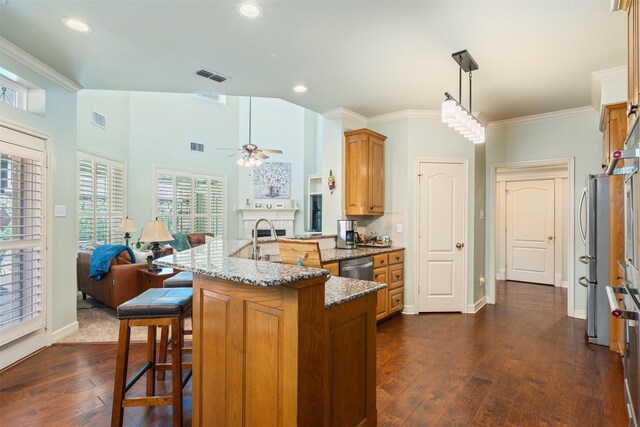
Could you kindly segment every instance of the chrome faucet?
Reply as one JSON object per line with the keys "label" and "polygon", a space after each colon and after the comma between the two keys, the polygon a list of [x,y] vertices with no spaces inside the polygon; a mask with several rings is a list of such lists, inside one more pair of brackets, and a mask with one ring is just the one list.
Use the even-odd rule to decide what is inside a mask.
{"label": "chrome faucet", "polygon": [[258,226],[262,221],[266,221],[270,227],[272,237],[277,241],[277,235],[274,227],[270,220],[262,218],[257,220],[254,226],[253,235],[253,246],[251,258],[257,261],[260,257],[260,252],[258,244]]}

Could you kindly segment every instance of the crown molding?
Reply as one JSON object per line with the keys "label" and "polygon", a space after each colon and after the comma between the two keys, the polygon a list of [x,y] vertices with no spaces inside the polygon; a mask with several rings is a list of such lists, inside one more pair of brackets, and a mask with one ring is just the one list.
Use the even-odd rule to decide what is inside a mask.
{"label": "crown molding", "polygon": [[603,70],[592,72],[591,81],[592,106],[594,109],[599,110],[601,101],[601,92],[602,82],[609,79],[621,77],[625,77],[627,73],[627,66],[626,65]]}
{"label": "crown molding", "polygon": [[341,118],[342,119],[349,119],[357,122],[365,126],[367,125],[367,119],[366,117],[347,109],[343,107],[338,108],[322,113],[323,118],[330,120],[331,119]]}
{"label": "crown molding", "polygon": [[425,118],[429,119],[440,118],[441,113],[437,110],[424,110],[408,109],[385,114],[372,117],[367,120],[367,125],[386,122],[403,119],[420,118]]}
{"label": "crown molding", "polygon": [[0,51],[42,75],[71,93],[75,93],[81,90],[83,86],[81,86],[39,60],[4,38],[0,37]]}
{"label": "crown molding", "polygon": [[576,116],[594,113],[598,111],[591,106],[584,106],[586,107],[581,107],[540,114],[521,117],[490,122],[487,127],[489,128],[502,127],[520,124],[532,123],[556,118]]}

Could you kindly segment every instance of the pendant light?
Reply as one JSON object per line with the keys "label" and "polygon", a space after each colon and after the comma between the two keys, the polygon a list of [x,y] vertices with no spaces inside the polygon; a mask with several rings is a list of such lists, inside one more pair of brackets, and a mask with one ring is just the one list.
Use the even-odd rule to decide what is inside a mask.
{"label": "pendant light", "polygon": [[[477,118],[471,113],[472,101],[472,71],[478,70],[478,66],[466,49],[452,54],[453,58],[459,66],[459,94],[460,102],[455,99],[447,92],[445,92],[445,99],[442,104],[442,122],[453,128],[466,138],[475,143],[485,143],[485,129]],[[462,71],[469,73],[469,111],[462,106]]]}

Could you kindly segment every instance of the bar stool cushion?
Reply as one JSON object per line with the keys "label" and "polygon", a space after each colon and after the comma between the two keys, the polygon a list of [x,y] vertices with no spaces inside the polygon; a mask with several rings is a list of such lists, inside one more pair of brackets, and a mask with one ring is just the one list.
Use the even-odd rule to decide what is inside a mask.
{"label": "bar stool cushion", "polygon": [[187,287],[191,288],[193,285],[193,273],[189,271],[183,271],[170,278],[164,280],[163,285],[164,288],[176,288]]}
{"label": "bar stool cushion", "polygon": [[185,310],[191,307],[192,301],[192,288],[152,288],[117,307],[117,315],[119,319],[134,319],[168,317],[178,317],[182,315]]}

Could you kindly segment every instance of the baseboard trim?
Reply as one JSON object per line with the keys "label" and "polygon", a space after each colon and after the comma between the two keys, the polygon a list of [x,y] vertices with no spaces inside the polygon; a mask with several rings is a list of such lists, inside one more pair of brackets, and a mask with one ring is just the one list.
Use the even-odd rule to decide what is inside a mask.
{"label": "baseboard trim", "polygon": [[79,329],[79,325],[77,321],[76,321],[53,332],[51,339],[53,343],[55,343],[69,336],[74,333]]}
{"label": "baseboard trim", "polygon": [[486,297],[484,296],[481,298],[473,304],[469,304],[467,307],[467,313],[475,314],[485,306],[487,302],[486,301]]}
{"label": "baseboard trim", "polygon": [[564,288],[568,288],[568,281],[562,281],[561,287]]}
{"label": "baseboard trim", "polygon": [[505,278],[506,276],[504,271],[502,271],[496,274],[496,280],[505,280]]}
{"label": "baseboard trim", "polygon": [[414,314],[418,314],[417,311],[417,307],[413,305],[404,305],[404,307],[402,313],[403,314],[409,314],[413,315]]}
{"label": "baseboard trim", "polygon": [[573,315],[569,316],[572,317],[580,319],[586,319],[587,317],[587,315],[586,310],[574,310]]}

